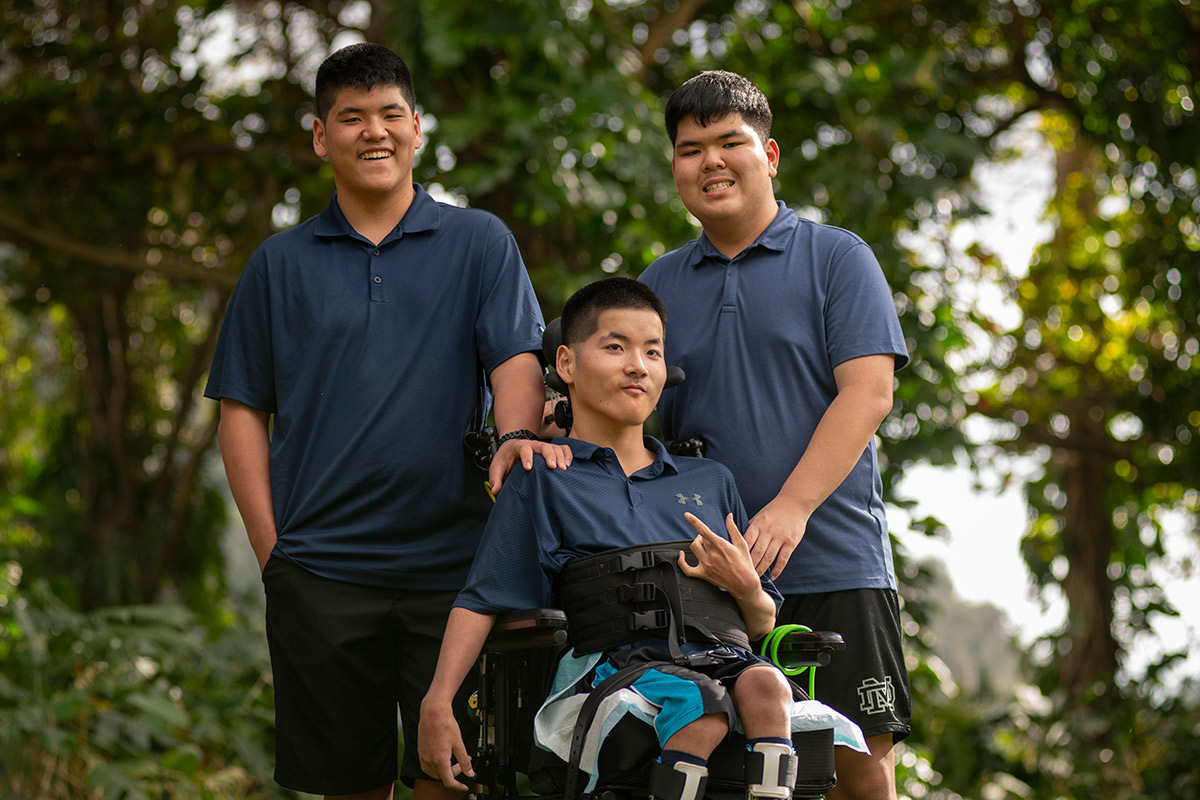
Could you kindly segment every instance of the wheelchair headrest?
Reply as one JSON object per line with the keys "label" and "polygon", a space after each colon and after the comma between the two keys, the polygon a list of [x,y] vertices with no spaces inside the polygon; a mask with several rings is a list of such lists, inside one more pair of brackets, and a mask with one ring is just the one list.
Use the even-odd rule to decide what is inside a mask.
{"label": "wheelchair headrest", "polygon": [[[542,351],[549,369],[543,379],[546,385],[563,396],[568,396],[568,387],[562,380],[555,370],[557,349],[563,342],[562,322],[561,317],[556,317],[547,325],[542,337]],[[663,388],[679,385],[685,378],[685,374],[681,367],[668,365],[666,369],[666,380]]]}

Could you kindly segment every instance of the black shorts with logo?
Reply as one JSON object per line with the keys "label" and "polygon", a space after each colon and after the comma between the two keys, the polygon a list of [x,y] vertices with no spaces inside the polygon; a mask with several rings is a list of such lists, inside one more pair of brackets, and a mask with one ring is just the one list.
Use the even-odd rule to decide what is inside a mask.
{"label": "black shorts with logo", "polygon": [[[404,732],[405,751],[399,777],[411,787],[415,778],[430,778],[421,772],[417,755],[417,724],[420,704],[433,676],[448,615],[457,591],[415,591],[364,586],[318,577],[282,556],[272,555],[262,573],[267,601],[267,631],[274,681],[276,713],[276,781],[286,788],[316,794],[353,794],[393,783],[397,775],[398,738],[397,707]],[[454,705],[465,745],[473,751],[478,733],[466,703],[476,684],[474,673],[465,680]]]}
{"label": "black shorts with logo", "polygon": [[830,706],[856,723],[867,737],[891,733],[895,742],[903,740],[910,732],[911,696],[901,643],[902,636],[897,592],[889,589],[858,589],[824,593],[786,596],[777,617],[777,624],[802,624],[811,629],[841,633],[847,648],[835,654],[831,665],[817,669],[816,676],[816,699]]}

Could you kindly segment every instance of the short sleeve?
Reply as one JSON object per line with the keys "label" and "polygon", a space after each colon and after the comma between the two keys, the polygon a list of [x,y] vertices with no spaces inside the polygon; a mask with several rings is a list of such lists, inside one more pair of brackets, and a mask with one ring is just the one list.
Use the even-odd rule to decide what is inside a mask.
{"label": "short sleeve", "polygon": [[514,237],[498,220],[493,220],[488,236],[496,236],[486,250],[487,265],[483,272],[483,282],[480,309],[475,328],[477,348],[482,364],[488,373],[510,358],[524,352],[540,352],[544,323],[538,302]]}
{"label": "short sleeve", "polygon": [[204,395],[212,399],[231,399],[260,410],[274,413],[277,409],[274,387],[274,364],[272,351],[270,293],[260,250],[254,254],[241,274],[224,315]]}
{"label": "short sleeve", "polygon": [[908,363],[909,358],[892,296],[881,268],[871,248],[860,239],[831,260],[825,314],[830,365],[835,366],[852,359],[870,355],[891,354],[895,356],[895,369],[899,370]]}
{"label": "short sleeve", "polygon": [[543,547],[539,541],[533,516],[529,512],[525,498],[519,494],[516,483],[525,472],[511,477],[498,497],[489,519],[464,589],[458,595],[455,605],[482,614],[494,614],[506,611],[545,607],[550,603],[552,587],[551,578],[543,567],[541,555]]}

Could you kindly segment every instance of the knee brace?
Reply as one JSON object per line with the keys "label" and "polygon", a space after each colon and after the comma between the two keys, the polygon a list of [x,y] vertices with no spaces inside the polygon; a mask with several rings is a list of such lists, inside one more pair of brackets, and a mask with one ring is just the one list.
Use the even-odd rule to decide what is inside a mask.
{"label": "knee brace", "polygon": [[657,800],[702,800],[707,782],[708,772],[707,767],[685,762],[678,762],[668,766],[656,761],[651,768],[648,788],[651,796]]}
{"label": "knee brace", "polygon": [[757,800],[761,798],[775,800],[789,800],[795,786],[797,774],[797,759],[790,745],[773,742],[757,742],[747,750],[745,762],[745,772],[747,788],[747,800]]}

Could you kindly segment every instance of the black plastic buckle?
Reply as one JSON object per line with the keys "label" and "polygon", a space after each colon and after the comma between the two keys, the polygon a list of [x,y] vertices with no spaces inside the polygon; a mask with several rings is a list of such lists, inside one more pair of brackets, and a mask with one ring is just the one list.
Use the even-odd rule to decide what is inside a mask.
{"label": "black plastic buckle", "polygon": [[665,610],[659,609],[641,612],[632,612],[629,616],[629,630],[653,630],[667,628],[669,621],[669,615]]}
{"label": "black plastic buckle", "polygon": [[652,583],[639,582],[631,584],[624,585],[618,588],[618,598],[620,602],[649,602],[655,599],[657,592],[657,587]]}

